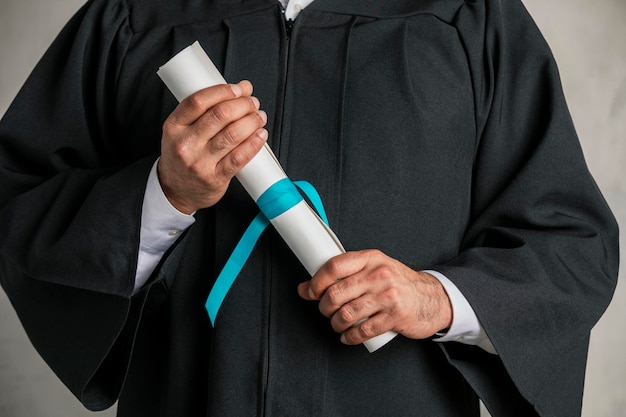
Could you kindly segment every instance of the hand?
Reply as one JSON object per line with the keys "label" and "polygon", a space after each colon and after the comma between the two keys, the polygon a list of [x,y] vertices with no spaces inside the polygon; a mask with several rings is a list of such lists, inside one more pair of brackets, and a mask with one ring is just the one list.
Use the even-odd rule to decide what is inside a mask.
{"label": "hand", "polygon": [[232,178],[257,154],[267,140],[268,134],[264,127],[267,120],[265,112],[259,110],[259,101],[252,95],[252,86],[247,80],[234,85],[220,85],[201,90],[181,102],[164,123],[161,147],[161,157],[158,164],[158,174],[160,183],[167,198],[179,211],[189,214],[199,209],[209,207],[217,203],[224,195]]}
{"label": "hand", "polygon": [[351,345],[359,344],[391,329],[409,338],[418,339],[428,338],[451,325],[452,319],[452,309],[448,296],[440,282],[430,274],[414,271],[405,265],[377,250],[364,250],[340,255],[331,259],[309,280],[298,285],[298,292],[301,297],[308,300],[320,300],[319,307],[322,314],[330,319],[334,331],[342,333],[341,342]]}

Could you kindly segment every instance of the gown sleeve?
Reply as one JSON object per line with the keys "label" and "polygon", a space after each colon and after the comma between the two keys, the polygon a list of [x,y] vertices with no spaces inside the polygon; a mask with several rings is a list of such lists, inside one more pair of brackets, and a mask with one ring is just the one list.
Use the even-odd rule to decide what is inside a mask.
{"label": "gown sleeve", "polygon": [[96,411],[114,404],[119,393],[129,360],[132,343],[148,288],[131,298],[137,258],[142,199],[148,173],[156,157],[129,155],[124,146],[128,139],[115,129],[113,100],[116,84],[132,34],[123,2],[94,0],[87,3],[65,27],[33,71],[0,123],[0,280],[35,348],[52,369],[86,407]]}
{"label": "gown sleeve", "polygon": [[[474,84],[477,134],[473,180],[472,220],[467,229],[461,253],[449,262],[436,268],[454,282],[471,304],[500,357],[489,358],[474,349],[451,343],[444,348],[451,361],[474,387],[494,416],[524,415],[555,416],[580,416],[586,360],[590,331],[607,307],[616,285],[618,266],[618,230],[616,222],[588,171],[562,91],[557,68],[546,42],[519,0],[467,0],[455,20],[468,57]],[[503,394],[502,388],[507,384],[522,397]]]}

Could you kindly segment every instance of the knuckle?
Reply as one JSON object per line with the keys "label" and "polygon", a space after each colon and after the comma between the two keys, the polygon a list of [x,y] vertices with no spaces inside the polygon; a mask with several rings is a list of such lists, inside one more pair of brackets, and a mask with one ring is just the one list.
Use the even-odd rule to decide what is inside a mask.
{"label": "knuckle", "polygon": [[394,278],[395,272],[390,266],[386,265],[382,265],[378,267],[377,267],[375,272],[376,276],[377,279],[383,282],[389,282]]}
{"label": "knuckle", "polygon": [[366,253],[370,258],[375,259],[382,258],[380,257],[384,256],[383,252],[377,249],[368,249],[367,248]]}
{"label": "knuckle", "polygon": [[[317,295],[318,299],[325,295],[327,296],[326,288],[324,282],[320,281],[315,281],[317,282],[312,282],[311,289],[313,293]],[[330,298],[327,299],[330,301]]]}
{"label": "knuckle", "polygon": [[165,121],[162,126],[162,130],[165,135],[167,135],[171,136],[175,129],[176,124],[174,116],[169,116]]}
{"label": "knuckle", "polygon": [[211,108],[207,113],[211,121],[214,121],[219,123],[223,123],[227,122],[230,118],[232,112],[230,111],[228,106],[218,105]]}
{"label": "knuckle", "polygon": [[241,157],[236,153],[231,153],[228,157],[228,163],[222,167],[222,173],[227,177],[232,177],[238,173],[242,165]]}
{"label": "knuckle", "polygon": [[173,153],[179,158],[185,160],[188,153],[190,147],[189,140],[179,140],[174,144],[173,149]]}
{"label": "knuckle", "polygon": [[183,136],[185,132],[185,126],[179,122],[178,118],[174,115],[170,115],[164,122],[162,126],[162,140],[171,142]]}
{"label": "knuckle", "polygon": [[380,326],[372,320],[367,320],[358,327],[358,332],[361,337],[365,339],[369,339],[381,333],[379,331]]}
{"label": "knuckle", "polygon": [[204,98],[204,95],[200,93],[196,93],[196,94],[191,95],[187,100],[190,107],[194,109],[200,109],[204,108],[206,102]]}
{"label": "knuckle", "polygon": [[314,293],[315,294],[319,294],[321,289],[321,285],[318,279],[312,279],[310,282],[310,291]]}
{"label": "knuckle", "polygon": [[388,288],[385,291],[385,295],[388,299],[393,300],[397,300],[401,297],[402,293],[400,289],[397,287],[393,286]]}
{"label": "knuckle", "polygon": [[327,289],[327,296],[332,305],[340,305],[343,297],[344,292],[340,285],[337,285],[337,284],[332,286]]}
{"label": "knuckle", "polygon": [[245,163],[245,158],[243,158],[239,152],[232,152],[229,157],[231,170],[233,174],[241,168]]}
{"label": "knuckle", "polygon": [[222,130],[222,136],[223,142],[225,146],[232,146],[237,144],[238,142],[238,132],[236,128],[231,125]]}
{"label": "knuckle", "polygon": [[203,171],[202,167],[199,161],[194,161],[189,164],[188,167],[189,172],[194,176],[200,178],[198,177],[203,177],[204,172]]}
{"label": "knuckle", "polygon": [[326,264],[327,271],[333,276],[337,276],[341,268],[341,262],[338,258],[334,257],[336,258],[331,258]]}
{"label": "knuckle", "polygon": [[347,305],[343,307],[338,311],[340,321],[344,323],[350,323],[354,322],[358,314],[357,309],[350,305]]}

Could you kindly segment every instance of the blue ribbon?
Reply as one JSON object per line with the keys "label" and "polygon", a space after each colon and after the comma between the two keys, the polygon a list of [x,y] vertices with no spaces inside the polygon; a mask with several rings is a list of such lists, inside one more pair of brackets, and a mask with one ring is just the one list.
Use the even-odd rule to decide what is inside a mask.
{"label": "blue ribbon", "polygon": [[270,220],[282,214],[299,203],[303,198],[297,190],[295,186],[287,177],[271,185],[257,200],[256,203],[262,213]]}
{"label": "blue ribbon", "polygon": [[277,217],[290,209],[303,200],[302,196],[298,191],[296,186],[305,194],[323,221],[328,225],[328,221],[321,198],[314,186],[305,181],[297,181],[293,182],[286,178],[275,183],[262,194],[257,201],[260,211],[250,224],[240,239],[217,278],[208,296],[205,306],[212,324],[214,327],[217,314],[227,294],[250,255],[261,235],[273,218]]}

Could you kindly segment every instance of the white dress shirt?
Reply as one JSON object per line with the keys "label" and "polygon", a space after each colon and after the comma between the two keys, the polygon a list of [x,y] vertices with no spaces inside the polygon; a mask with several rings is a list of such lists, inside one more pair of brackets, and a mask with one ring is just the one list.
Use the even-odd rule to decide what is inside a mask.
{"label": "white dress shirt", "polygon": [[[164,254],[177,239],[180,234],[195,222],[193,215],[183,214],[171,205],[163,192],[158,179],[155,163],[149,176],[143,203],[140,240],[140,247],[135,284],[135,293],[144,285]],[[453,322],[447,332],[434,340],[438,342],[445,342],[454,341],[478,346],[490,353],[497,354],[491,342],[488,338],[469,303],[460,291],[447,277],[436,271],[424,271],[433,275],[440,281],[450,298],[453,312]],[[286,20],[294,20],[302,10],[314,0],[279,0],[284,9]]]}

